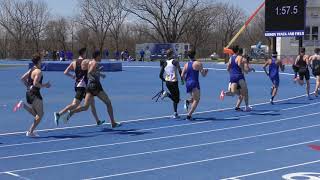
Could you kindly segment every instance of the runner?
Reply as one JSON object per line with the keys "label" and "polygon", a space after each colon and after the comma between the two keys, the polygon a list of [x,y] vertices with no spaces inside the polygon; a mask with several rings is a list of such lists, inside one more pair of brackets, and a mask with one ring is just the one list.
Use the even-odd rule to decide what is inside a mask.
{"label": "runner", "polygon": [[[168,60],[162,61],[161,62],[160,79],[165,82],[169,92],[165,91],[164,90],[163,97],[169,97],[173,102],[174,113],[173,118],[176,119],[180,118],[177,111],[178,104],[180,100],[180,96],[178,78],[177,73],[178,71],[181,78],[181,76],[182,70],[181,70],[179,62],[173,58],[174,53],[172,49],[170,49],[166,52]],[[181,79],[182,84],[184,84],[184,82],[182,78]],[[165,72],[165,79],[163,76]]]}
{"label": "runner", "polygon": [[[271,97],[270,102],[273,106],[274,102],[274,98],[277,94],[279,86],[280,81],[279,74],[279,70],[280,68],[282,72],[284,71],[285,67],[280,60],[277,59],[277,52],[276,52],[272,54],[272,58],[267,60],[263,67],[264,70],[267,75],[270,79],[273,85],[272,84],[271,91]],[[269,67],[269,72],[267,72],[267,67]]]}
{"label": "runner", "polygon": [[302,87],[304,84],[304,78],[306,81],[306,90],[308,99],[311,100],[310,93],[310,73],[308,68],[309,62],[309,56],[305,54],[305,48],[301,48],[300,50],[300,54],[297,57],[295,63],[296,67],[298,67],[298,70],[299,78],[296,78],[296,82],[297,80]]}
{"label": "runner", "polygon": [[228,92],[221,91],[220,95],[220,99],[223,100],[225,95],[227,96],[231,96],[238,95],[238,100],[236,104],[235,111],[240,111],[241,110],[240,106],[244,98],[245,102],[245,106],[246,104],[244,111],[250,112],[252,108],[249,105],[249,95],[246,81],[245,80],[244,73],[249,73],[247,72],[253,71],[253,69],[249,67],[249,63],[248,63],[247,59],[242,56],[243,51],[238,47],[240,46],[234,46],[232,49],[234,53],[230,58],[227,67],[228,72],[229,70],[230,76],[230,83],[232,83],[228,86],[230,87]]}
{"label": "runner", "polygon": [[41,121],[42,118],[44,114],[43,107],[43,99],[41,95],[40,90],[42,88],[50,88],[51,86],[50,82],[44,83],[45,84],[42,83],[43,79],[41,68],[42,56],[41,58],[40,54],[34,54],[32,60],[34,66],[21,77],[21,80],[26,87],[27,87],[26,98],[28,104],[26,104],[22,101],[19,102],[15,107],[15,112],[18,108],[22,107],[27,111],[33,116],[34,116],[34,121],[30,128],[26,133],[26,136],[31,137],[39,137],[35,130]]}
{"label": "runner", "polygon": [[309,60],[312,66],[311,66],[312,68],[312,72],[315,77],[316,77],[316,83],[315,92],[314,92],[316,97],[318,97],[318,94],[320,86],[320,48],[315,48],[314,53],[315,51],[315,54],[309,58]]}
{"label": "runner", "polygon": [[[207,74],[209,69],[204,69],[202,63],[199,61],[195,59],[196,52],[195,50],[191,50],[188,52],[189,62],[184,65],[181,76],[183,81],[185,80],[186,81],[186,85],[187,93],[191,93],[191,99],[185,101],[185,106],[186,110],[188,110],[187,120],[192,120],[192,115],[193,113],[196,109],[199,103],[200,99],[200,90],[199,75],[199,71],[204,78]],[[189,105],[191,102],[191,109],[189,110]]]}
{"label": "runner", "polygon": [[113,109],[112,104],[108,96],[103,89],[101,84],[100,81],[100,77],[105,78],[105,75],[100,72],[99,64],[101,61],[101,52],[96,50],[93,54],[93,60],[89,62],[88,69],[88,84],[85,99],[84,105],[73,110],[69,110],[68,113],[67,120],[71,118],[70,117],[76,113],[82,112],[83,111],[87,111],[89,107],[92,103],[94,96],[97,96],[106,106],[108,111],[109,117],[110,115],[111,127],[113,128],[121,126],[121,124],[114,121]]}
{"label": "runner", "polygon": [[[59,125],[59,120],[61,116],[65,114],[68,110],[72,110],[78,107],[83,99],[85,98],[86,90],[86,88],[88,81],[87,77],[88,67],[89,60],[85,60],[84,55],[85,57],[86,49],[87,48],[83,48],[79,50],[79,58],[71,63],[70,64],[64,72],[64,74],[75,80],[75,83],[74,88],[76,93],[74,98],[71,104],[67,105],[64,109],[59,112],[55,112],[54,115],[54,121],[57,126]],[[101,125],[106,121],[100,121],[99,119],[96,111],[94,99],[93,98],[91,105],[91,110],[94,117],[97,125]],[[74,71],[75,74],[71,74],[70,71]],[[67,121],[64,122],[67,123]]]}

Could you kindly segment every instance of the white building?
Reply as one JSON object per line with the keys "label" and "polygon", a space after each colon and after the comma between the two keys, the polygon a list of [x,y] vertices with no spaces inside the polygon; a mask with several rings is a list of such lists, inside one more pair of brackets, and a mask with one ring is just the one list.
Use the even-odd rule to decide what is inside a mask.
{"label": "white building", "polygon": [[[306,48],[307,54],[313,54],[314,50],[314,48],[319,47],[320,47],[320,30],[319,32],[320,24],[320,0],[307,0],[306,19],[306,24],[305,35],[303,39],[303,46]],[[277,40],[277,51],[281,58],[296,56],[298,53],[299,46],[299,42],[296,38],[292,37],[278,37]]]}

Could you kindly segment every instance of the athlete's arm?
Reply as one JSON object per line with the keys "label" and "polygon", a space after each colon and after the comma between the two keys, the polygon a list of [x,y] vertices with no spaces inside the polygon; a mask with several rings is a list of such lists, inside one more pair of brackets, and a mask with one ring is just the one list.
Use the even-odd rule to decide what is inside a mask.
{"label": "athlete's arm", "polygon": [[298,55],[295,61],[294,65],[298,65],[297,64],[300,58],[300,55]]}
{"label": "athlete's arm", "polygon": [[247,59],[243,57],[241,57],[241,61],[240,59],[241,63],[243,63],[244,70],[247,75],[250,71],[251,72],[252,69],[250,68],[249,63]]}
{"label": "athlete's arm", "polygon": [[42,76],[42,72],[39,70],[37,69],[33,71],[34,74],[35,72],[33,84],[35,87],[41,88],[45,87],[46,88],[50,88],[51,84],[48,82],[44,84],[42,84],[41,85],[40,80]]}
{"label": "athlete's arm", "polygon": [[175,61],[173,61],[175,66],[176,66],[180,76],[181,76],[182,72],[179,62],[180,61],[173,60]]}
{"label": "athlete's arm", "polygon": [[304,60],[306,61],[307,65],[309,65],[312,69],[312,65],[314,58],[314,56],[307,56],[307,54],[305,58],[304,56]]}
{"label": "athlete's arm", "polygon": [[285,65],[281,63],[283,62],[280,60],[279,59],[278,63],[281,71],[284,72],[285,68]]}
{"label": "athlete's arm", "polygon": [[175,66],[176,66],[178,71],[181,78],[182,85],[183,83],[184,85],[184,80],[182,78],[182,72],[179,61],[175,60],[173,62]]}
{"label": "athlete's arm", "polygon": [[160,66],[161,70],[160,68],[159,78],[163,81],[165,81],[164,77],[163,76],[165,70],[165,66],[163,61],[160,62]]}
{"label": "athlete's arm", "polygon": [[97,63],[96,65],[98,68],[99,76],[104,79],[105,77],[106,79],[106,74],[102,73],[101,73],[104,69],[104,68],[101,64]]}
{"label": "athlete's arm", "polygon": [[242,70],[244,73],[248,74],[248,73],[250,69],[248,63],[245,61],[244,60],[242,56],[238,56],[236,59],[236,61],[238,65]]}
{"label": "athlete's arm", "polygon": [[199,68],[199,70],[202,76],[205,77],[207,75],[208,71],[208,69],[203,68],[203,64],[201,62],[197,62],[199,63],[197,64]]}
{"label": "athlete's arm", "polygon": [[182,69],[181,77],[184,82],[185,80],[185,74],[188,67],[188,63],[187,62],[184,66],[183,71]]}
{"label": "athlete's arm", "polygon": [[268,65],[269,67],[269,58],[265,63],[263,67],[264,71],[268,77],[269,76],[269,72],[268,74],[266,67],[267,68]]}
{"label": "athlete's arm", "polygon": [[229,58],[229,61],[227,65],[227,71],[230,71],[231,69],[231,58]]}
{"label": "athlete's arm", "polygon": [[64,74],[72,78],[73,79],[75,79],[75,75],[71,74],[70,71],[74,71],[74,65],[75,61],[71,63],[70,64],[66,69],[64,72]]}
{"label": "athlete's arm", "polygon": [[309,56],[311,57],[306,58],[306,61],[310,62],[309,63],[309,64],[313,64],[312,63],[314,59],[314,56]]}
{"label": "athlete's arm", "polygon": [[28,87],[27,79],[29,74],[31,70],[31,69],[28,71],[23,75],[22,75],[20,79],[23,84],[27,87]]}
{"label": "athlete's arm", "polygon": [[96,69],[97,63],[94,61],[92,61],[90,62],[88,68],[89,66],[88,73],[90,73]]}

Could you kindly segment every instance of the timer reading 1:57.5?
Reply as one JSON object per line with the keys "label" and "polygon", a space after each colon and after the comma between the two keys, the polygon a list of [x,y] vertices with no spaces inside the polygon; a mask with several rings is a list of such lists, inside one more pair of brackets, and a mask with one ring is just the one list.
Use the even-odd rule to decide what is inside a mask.
{"label": "timer reading 1:57.5", "polygon": [[284,15],[294,15],[298,14],[299,10],[298,11],[298,6],[296,5],[294,6],[287,6],[277,7],[275,8],[276,14],[277,15],[281,16]]}

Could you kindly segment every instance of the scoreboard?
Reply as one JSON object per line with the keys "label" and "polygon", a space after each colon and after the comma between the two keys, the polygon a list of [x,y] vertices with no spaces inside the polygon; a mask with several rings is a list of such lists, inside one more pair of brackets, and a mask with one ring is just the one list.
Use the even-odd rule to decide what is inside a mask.
{"label": "scoreboard", "polygon": [[306,7],[306,0],[266,0],[265,17],[265,36],[270,37],[281,37],[300,36],[304,36],[305,27]]}

